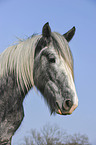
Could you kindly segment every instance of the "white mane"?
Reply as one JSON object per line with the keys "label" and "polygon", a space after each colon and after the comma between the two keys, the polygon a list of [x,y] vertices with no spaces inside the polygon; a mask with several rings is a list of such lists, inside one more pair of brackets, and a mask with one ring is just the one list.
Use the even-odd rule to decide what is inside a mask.
{"label": "white mane", "polygon": [[33,69],[34,59],[34,55],[36,44],[36,43],[41,37],[41,35],[36,35],[38,36],[33,36],[32,38],[28,39],[25,41],[21,42],[18,44],[7,48],[4,52],[0,54],[0,78],[1,78],[10,73],[13,74],[11,73],[16,73],[17,81],[18,85],[20,85],[23,90],[25,84],[27,90],[29,85],[33,86],[34,85],[33,76]]}

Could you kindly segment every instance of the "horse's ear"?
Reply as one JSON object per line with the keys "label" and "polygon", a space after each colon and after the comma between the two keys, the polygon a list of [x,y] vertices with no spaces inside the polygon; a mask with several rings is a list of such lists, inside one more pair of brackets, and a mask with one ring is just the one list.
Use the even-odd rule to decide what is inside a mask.
{"label": "horse's ear", "polygon": [[51,29],[48,22],[43,26],[42,33],[43,37],[45,37],[49,38],[51,35]]}
{"label": "horse's ear", "polygon": [[75,33],[76,28],[74,27],[67,32],[68,33],[63,34],[63,35],[68,42],[71,40]]}

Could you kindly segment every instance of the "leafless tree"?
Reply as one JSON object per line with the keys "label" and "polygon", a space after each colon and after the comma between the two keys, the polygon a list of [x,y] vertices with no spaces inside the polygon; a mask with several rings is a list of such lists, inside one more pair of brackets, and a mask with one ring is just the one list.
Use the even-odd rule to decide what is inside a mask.
{"label": "leafless tree", "polygon": [[67,134],[67,132],[66,132],[62,129],[61,129],[56,126],[52,126],[47,124],[48,125],[46,125],[42,128],[40,132],[39,132],[35,130],[31,130],[30,136],[24,138],[24,143],[20,144],[21,145],[92,145],[89,142],[89,140],[86,134],[85,136],[84,133],[82,136],[80,133],[72,135]]}

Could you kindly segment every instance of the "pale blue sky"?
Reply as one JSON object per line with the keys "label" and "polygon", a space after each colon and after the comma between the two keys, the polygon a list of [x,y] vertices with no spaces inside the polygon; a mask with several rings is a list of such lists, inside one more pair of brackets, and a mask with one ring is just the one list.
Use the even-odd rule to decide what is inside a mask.
{"label": "pale blue sky", "polygon": [[13,43],[17,41],[16,37],[22,38],[26,38],[26,36],[30,36],[34,33],[38,33],[41,34],[43,25],[48,21],[50,24],[52,31],[56,31],[62,34],[64,33],[74,26],[76,27],[76,33],[73,39],[69,44],[71,48],[73,54],[74,60],[74,64],[75,82],[78,96],[79,100],[79,104],[78,108],[74,111],[72,115],[68,116],[61,116],[59,115],[51,116],[48,108],[40,94],[36,94],[35,91],[31,90],[26,97],[24,101],[24,105],[25,117],[21,125],[15,134],[12,140],[12,145],[18,145],[18,142],[22,142],[24,137],[28,135],[31,129],[37,128],[36,129],[40,130],[45,123],[56,124],[63,129],[65,129],[69,133],[76,133],[80,132],[82,134],[87,134],[91,142],[96,145],[96,0],[47,0],[49,1],[43,0],[34,0],[36,1],[30,0],[0,0],[0,53],[2,51]]}

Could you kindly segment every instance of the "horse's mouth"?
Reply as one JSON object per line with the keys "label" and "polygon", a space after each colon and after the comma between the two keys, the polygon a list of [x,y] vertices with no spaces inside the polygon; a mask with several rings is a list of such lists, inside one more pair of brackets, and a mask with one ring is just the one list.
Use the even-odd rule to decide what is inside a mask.
{"label": "horse's mouth", "polygon": [[56,113],[62,115],[63,115],[61,110],[57,102],[56,101],[57,110],[56,108]]}
{"label": "horse's mouth", "polygon": [[56,113],[62,115],[62,112],[57,102],[56,103],[56,107],[57,105],[56,112]]}
{"label": "horse's mouth", "polygon": [[60,109],[59,109],[55,112],[58,114],[63,115],[69,115],[73,113],[71,112],[60,111],[62,110]]}
{"label": "horse's mouth", "polygon": [[63,115],[60,109],[57,109],[59,110],[55,113],[62,115]]}

